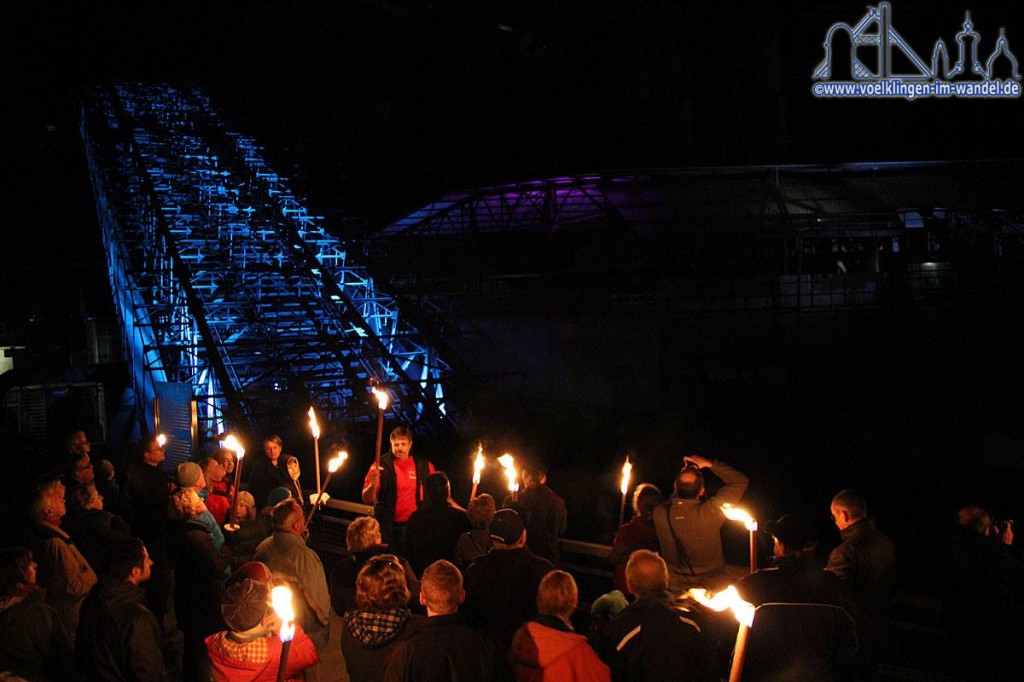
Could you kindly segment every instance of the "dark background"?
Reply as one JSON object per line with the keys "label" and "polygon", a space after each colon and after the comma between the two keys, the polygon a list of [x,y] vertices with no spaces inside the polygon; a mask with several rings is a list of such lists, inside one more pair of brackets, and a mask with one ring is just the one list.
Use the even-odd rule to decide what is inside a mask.
{"label": "dark background", "polygon": [[[74,364],[83,316],[112,317],[96,219],[76,128],[74,92],[83,85],[112,80],[195,82],[207,89],[228,120],[266,145],[268,157],[340,235],[362,237],[445,193],[465,188],[601,169],[877,161],[1022,158],[1021,101],[816,100],[810,93],[812,71],[821,59],[825,31],[835,21],[855,22],[865,13],[862,2],[704,3],[660,2],[269,2],[20,9],[0,25],[3,78],[3,308],[6,338],[27,348],[39,367]],[[656,408],[646,409],[626,397],[616,362],[568,367],[565,376],[619,396],[611,401],[496,402],[477,409],[477,423],[452,441],[422,444],[439,463],[459,472],[478,437],[548,459],[552,484],[570,500],[575,537],[608,540],[617,514],[617,471],[623,452],[638,452],[637,475],[667,488],[683,451],[699,451],[734,463],[753,477],[749,503],[765,518],[802,507],[825,515],[830,494],[851,484],[866,490],[884,527],[908,542],[924,533],[935,546],[957,502],[972,500],[1004,517],[1019,514],[1021,461],[1019,327],[1020,291],[1004,282],[989,297],[937,310],[866,311],[805,322],[800,335],[766,328],[764,319],[734,317],[702,318],[677,334],[676,319],[655,323],[661,336],[679,337],[679,365],[660,357],[661,382],[675,387]],[[926,60],[940,35],[950,45],[969,8],[986,56],[1000,27],[1006,26],[1010,48],[1024,55],[1024,20],[1019,2],[896,2],[892,23]],[[572,318],[560,329],[598,327],[608,321]],[[467,495],[469,482],[454,474],[457,495]],[[628,333],[614,337],[629,354]]]}

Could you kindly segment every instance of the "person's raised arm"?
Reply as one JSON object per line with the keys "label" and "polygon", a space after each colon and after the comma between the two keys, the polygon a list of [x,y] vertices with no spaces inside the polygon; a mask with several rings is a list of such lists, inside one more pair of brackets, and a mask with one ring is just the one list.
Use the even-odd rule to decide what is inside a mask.
{"label": "person's raised arm", "polygon": [[735,504],[739,502],[749,485],[749,479],[741,472],[719,460],[713,460],[695,455],[689,455],[684,458],[685,462],[690,462],[703,469],[708,469],[723,481],[724,485],[720,488],[713,498],[716,504]]}
{"label": "person's raised arm", "polygon": [[368,505],[372,505],[376,503],[380,485],[380,470],[376,464],[372,464],[364,479],[364,483],[361,494],[363,503]]}

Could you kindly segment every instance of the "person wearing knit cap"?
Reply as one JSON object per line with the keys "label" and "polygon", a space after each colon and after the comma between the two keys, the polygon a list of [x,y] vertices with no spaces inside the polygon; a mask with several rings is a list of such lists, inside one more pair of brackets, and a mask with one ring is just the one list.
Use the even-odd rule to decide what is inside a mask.
{"label": "person wearing knit cap", "polygon": [[269,491],[266,497],[264,509],[271,509],[279,503],[292,496],[290,490],[284,486],[278,486]]}
{"label": "person wearing knit cap", "polygon": [[256,516],[256,507],[255,500],[249,491],[239,491],[236,498],[237,520],[253,520]]}
{"label": "person wearing knit cap", "polygon": [[[212,678],[218,682],[275,681],[283,649],[279,634],[282,623],[271,606],[271,573],[269,567],[259,562],[248,562],[239,568],[229,579],[221,603],[221,613],[228,629],[209,636],[205,640],[211,664]],[[299,625],[295,623],[295,631],[286,662],[285,680],[304,680],[303,671],[319,662],[319,656],[312,642]]]}
{"label": "person wearing knit cap", "polygon": [[202,487],[199,480],[203,478],[202,468],[195,462],[183,462],[177,466],[176,473],[176,479],[179,487]]}
{"label": "person wearing knit cap", "polygon": [[[238,529],[226,532],[226,542],[232,553],[233,563],[237,565],[253,559],[257,546],[271,535],[273,531],[273,523],[271,515],[273,505],[265,507],[260,512],[252,494],[245,490],[240,490],[236,500]],[[283,488],[276,488],[269,494],[272,499],[277,491],[282,491],[286,494],[279,499],[287,499],[287,490]]]}
{"label": "person wearing knit cap", "polygon": [[[196,462],[185,462],[178,465],[176,472],[176,480],[180,490],[175,495],[186,489],[192,489],[202,499],[201,491],[205,488],[206,484],[202,469]],[[225,536],[213,514],[207,508],[204,499],[201,512],[197,516],[209,528],[215,549],[219,552],[225,543]]]}

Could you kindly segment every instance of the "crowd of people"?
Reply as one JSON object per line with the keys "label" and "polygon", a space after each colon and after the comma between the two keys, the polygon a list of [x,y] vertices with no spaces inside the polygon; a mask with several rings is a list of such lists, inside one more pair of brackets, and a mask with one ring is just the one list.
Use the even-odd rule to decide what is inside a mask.
{"label": "crowd of people", "polygon": [[[741,665],[743,680],[876,680],[891,634],[896,553],[894,544],[877,526],[862,495],[850,489],[835,494],[828,511],[843,541],[820,563],[816,546],[823,530],[812,516],[792,512],[764,525],[774,547],[771,565],[741,576],[727,566],[722,546],[723,504],[738,504],[749,485],[746,475],[722,461],[687,454],[665,500],[656,484],[643,483],[634,490],[632,518],[618,529],[608,559],[615,573],[608,593],[581,607],[576,579],[562,567],[559,539],[569,526],[565,502],[548,486],[545,468],[536,462],[522,468],[523,490],[498,502],[489,494],[478,495],[465,510],[452,500],[448,477],[413,450],[413,431],[401,426],[390,433],[391,447],[366,474],[361,497],[375,512],[347,524],[345,556],[325,567],[322,557],[307,544],[310,498],[301,486],[298,462],[274,434],[265,438],[263,452],[245,460],[242,490],[233,490],[235,459],[230,449],[165,471],[163,444],[149,439],[120,480],[108,461],[92,463],[88,438],[81,431],[68,435],[64,470],[37,480],[23,542],[0,549],[0,678],[34,680],[326,680],[340,677],[322,663],[330,646],[340,649],[347,677],[355,682],[465,680],[624,680],[722,680]],[[997,524],[980,507],[964,507],[957,517],[950,552],[952,595],[947,610],[963,679],[1010,679],[1013,644],[1024,629],[1024,565],[1013,546],[1013,524]],[[697,594],[716,594],[731,584],[753,611],[753,621],[744,625],[703,605]],[[294,633],[287,645],[270,594],[283,585],[293,592]],[[331,639],[332,614],[340,618],[340,642]]]}

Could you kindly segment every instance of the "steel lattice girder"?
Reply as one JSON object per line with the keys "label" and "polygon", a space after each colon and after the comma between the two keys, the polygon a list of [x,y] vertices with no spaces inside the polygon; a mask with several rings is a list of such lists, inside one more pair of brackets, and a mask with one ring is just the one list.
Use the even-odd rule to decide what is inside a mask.
{"label": "steel lattice girder", "polygon": [[225,129],[206,97],[196,89],[185,91],[166,86],[119,85],[110,90],[95,89],[84,96],[82,126],[109,259],[111,279],[133,360],[148,376],[135,375],[137,389],[163,380],[191,382],[206,428],[220,432],[224,415],[258,428],[281,401],[282,391],[307,393],[327,419],[360,420],[372,415],[366,382],[372,377],[392,389],[395,416],[410,422],[450,419],[445,382],[450,368],[403,318],[394,299],[377,288],[365,267],[349,261],[346,245],[325,232],[318,218],[309,214],[282,178],[268,167],[255,141]]}

